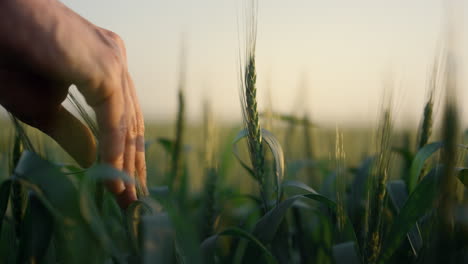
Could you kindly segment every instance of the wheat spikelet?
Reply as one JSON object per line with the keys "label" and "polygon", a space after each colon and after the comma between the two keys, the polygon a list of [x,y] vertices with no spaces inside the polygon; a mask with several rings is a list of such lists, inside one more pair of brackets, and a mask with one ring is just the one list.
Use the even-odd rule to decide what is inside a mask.
{"label": "wheat spikelet", "polygon": [[[430,84],[430,92],[429,97],[425,105],[423,115],[423,119],[419,130],[418,137],[418,142],[417,151],[423,147],[428,143],[432,133],[433,119],[434,95],[438,86],[439,70],[438,59],[436,59],[431,75]],[[423,177],[427,174],[428,170],[427,165],[424,166],[420,173],[418,177],[418,181],[421,181]]]}
{"label": "wheat spikelet", "polygon": [[268,207],[268,201],[265,180],[265,176],[264,165],[265,161],[264,150],[262,142],[261,126],[259,120],[259,115],[257,103],[256,74],[255,54],[257,23],[257,1],[250,1],[246,9],[245,16],[246,22],[245,27],[246,39],[245,46],[244,63],[241,62],[240,77],[241,81],[240,90],[240,94],[243,116],[244,123],[248,131],[247,136],[248,147],[255,178],[259,184],[261,196],[263,201],[265,211]]}
{"label": "wheat spikelet", "polygon": [[422,124],[420,128],[418,144],[418,149],[420,149],[426,145],[427,144],[432,133],[432,126],[433,104],[433,94],[431,93],[430,97],[426,104],[424,108],[423,120]]}
{"label": "wheat spikelet", "polygon": [[429,90],[430,88],[428,99],[425,105],[423,114],[423,118],[419,129],[418,136],[417,149],[421,149],[423,147],[427,144],[432,133],[433,113],[434,101],[434,97],[438,86],[440,70],[439,59],[440,58],[436,57],[431,74],[429,84]]}

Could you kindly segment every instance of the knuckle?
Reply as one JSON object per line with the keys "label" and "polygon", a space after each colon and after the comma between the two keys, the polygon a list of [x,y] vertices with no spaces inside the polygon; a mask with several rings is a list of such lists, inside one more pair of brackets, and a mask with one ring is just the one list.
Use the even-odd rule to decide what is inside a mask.
{"label": "knuckle", "polygon": [[124,40],[116,33],[112,31],[106,30],[106,34],[115,46],[115,50],[121,55],[125,56],[126,52],[126,49]]}
{"label": "knuckle", "polygon": [[137,131],[138,135],[144,135],[145,133],[145,126],[143,120],[140,120],[137,125]]}
{"label": "knuckle", "polygon": [[[114,32],[103,28],[98,28],[97,33],[101,40],[104,48],[99,52],[99,61],[96,62],[96,70],[83,79],[83,87],[79,90],[83,90],[85,94],[96,95],[91,97],[97,97],[95,101],[102,101],[103,98],[107,98],[114,93],[117,87],[121,87],[122,83],[122,73],[127,69],[125,44],[122,38]],[[97,102],[91,102],[91,104],[97,104]]]}
{"label": "knuckle", "polygon": [[108,37],[115,41],[120,41],[121,39],[121,37],[116,33],[110,30],[106,30],[106,35],[107,33]]}
{"label": "knuckle", "polygon": [[134,140],[137,136],[137,134],[136,129],[133,128],[128,130],[128,135],[129,139]]}
{"label": "knuckle", "polygon": [[126,51],[124,42],[122,38],[117,34],[116,33],[106,29],[101,29],[101,33],[100,33],[103,39],[103,41],[108,48],[108,61],[105,63],[110,63],[115,67],[119,68],[121,66],[125,64]]}
{"label": "knuckle", "polygon": [[131,121],[131,125],[129,126],[127,131],[128,135],[131,139],[135,139],[137,137],[138,133],[138,126],[137,126],[135,121]]}
{"label": "knuckle", "polygon": [[101,30],[106,37],[110,40],[117,45],[121,45],[124,46],[124,42],[122,38],[116,33],[112,31],[107,29],[101,28]]}
{"label": "knuckle", "polygon": [[99,91],[102,96],[101,97],[107,98],[116,92],[121,90],[117,88],[122,86],[122,72],[124,68],[123,64],[119,55],[112,51],[111,51],[109,56],[105,57],[105,61],[102,67],[102,75],[100,75],[100,80],[97,85],[99,86]]}
{"label": "knuckle", "polygon": [[113,59],[118,62],[122,62],[125,56],[125,45],[123,39],[116,33],[112,31],[102,28],[98,28],[97,32],[99,35],[104,45],[107,47],[110,52],[111,58],[115,58]]}
{"label": "knuckle", "polygon": [[125,122],[121,122],[118,126],[113,129],[114,135],[116,141],[123,141],[128,130],[128,126]]}
{"label": "knuckle", "polygon": [[147,165],[146,167],[146,162],[140,162],[140,165],[139,163],[137,169],[139,177],[143,177],[143,179],[146,175]]}
{"label": "knuckle", "polygon": [[146,161],[145,163],[144,159],[142,159],[141,162],[138,163],[138,167],[137,167],[139,171],[146,171]]}

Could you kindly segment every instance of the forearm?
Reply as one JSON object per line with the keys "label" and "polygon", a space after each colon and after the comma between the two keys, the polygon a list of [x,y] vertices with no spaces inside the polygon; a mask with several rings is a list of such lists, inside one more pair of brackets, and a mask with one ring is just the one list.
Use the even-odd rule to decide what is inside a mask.
{"label": "forearm", "polygon": [[89,78],[96,64],[92,63],[104,48],[99,36],[98,28],[81,17],[56,0],[0,0],[0,58],[7,63],[20,63],[24,66],[48,76],[61,79],[60,81],[80,82]]}

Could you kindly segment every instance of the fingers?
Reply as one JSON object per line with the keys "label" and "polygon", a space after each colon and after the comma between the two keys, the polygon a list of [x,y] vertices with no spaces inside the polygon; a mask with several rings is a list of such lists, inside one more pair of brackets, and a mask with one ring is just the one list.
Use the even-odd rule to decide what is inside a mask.
{"label": "fingers", "polygon": [[[82,90],[85,97],[95,110],[100,131],[100,144],[99,149],[103,161],[120,170],[124,170],[134,181],[136,174],[140,184],[143,188],[143,194],[147,194],[146,181],[146,167],[144,149],[144,126],[142,114],[136,96],[135,88],[127,69],[125,46],[120,37],[114,33],[103,29],[99,29],[103,38],[109,38],[105,41],[113,45],[108,45],[116,56],[110,56],[119,62],[119,67],[112,67],[104,71],[107,75],[97,82],[90,82],[101,85],[98,87],[86,87]],[[137,199],[137,195],[135,186],[135,182],[128,183],[124,183],[120,181],[113,181],[108,183],[109,190],[115,194],[121,207],[125,208],[132,202]],[[113,65],[111,62],[104,65]]]}
{"label": "fingers", "polygon": [[[126,133],[127,129],[127,125],[124,113],[124,97],[122,93],[117,91],[98,104],[93,106],[96,116],[100,132],[99,135],[99,149],[102,161],[103,162],[110,165],[119,170],[123,170]],[[110,192],[116,195],[121,206],[125,206],[119,197],[125,190],[124,183],[120,180],[113,180],[105,183]]]}
{"label": "fingers", "polygon": [[[147,195],[146,178],[146,166],[144,150],[144,127],[142,114],[136,98],[136,94],[133,83],[128,73],[125,70],[122,77],[122,82],[121,89],[116,89],[114,94],[94,107],[100,128],[100,151],[103,161],[118,169],[127,172],[131,179],[135,179],[135,174],[138,175],[138,181],[142,187],[143,195]],[[125,208],[132,202],[137,199],[135,182],[127,183],[123,183],[120,181],[112,181],[107,184],[110,191],[115,194],[121,207]]]}
{"label": "fingers", "polygon": [[146,159],[145,161],[144,138],[144,134],[142,133],[137,137],[136,146],[136,150],[135,161],[137,178],[141,188],[142,194],[146,196],[149,195],[147,184]]}
{"label": "fingers", "polygon": [[143,115],[137,99],[136,92],[132,78],[129,75],[128,79],[129,81],[129,85],[131,93],[131,98],[133,102],[134,107],[136,116],[136,138],[135,142],[136,146],[135,160],[136,172],[139,185],[140,184],[142,195],[148,195],[147,182],[146,162],[145,155],[145,140],[144,136],[145,130]]}
{"label": "fingers", "polygon": [[[125,142],[124,165],[124,171],[128,173],[133,180],[135,180],[135,168],[136,136],[136,115],[134,109],[133,102],[130,98],[130,95],[128,79],[128,74],[125,73],[125,78],[124,76],[125,84],[124,88],[126,111],[127,129]],[[122,199],[132,201],[137,199],[135,184],[135,182],[130,183],[125,183],[126,188],[124,193]]]}

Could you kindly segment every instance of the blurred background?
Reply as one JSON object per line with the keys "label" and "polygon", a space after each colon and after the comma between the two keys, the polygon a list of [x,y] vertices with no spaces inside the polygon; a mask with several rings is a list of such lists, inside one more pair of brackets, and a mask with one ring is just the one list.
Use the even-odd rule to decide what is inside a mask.
{"label": "blurred background", "polygon": [[[462,14],[468,12],[468,5],[464,1],[422,0],[407,1],[403,0],[385,1],[361,0],[346,1],[342,0],[319,1],[301,0],[289,1],[269,0],[259,2],[257,51],[257,65],[260,109],[264,109],[270,103],[274,111],[301,114],[308,113],[313,121],[330,127],[373,125],[378,119],[378,111],[381,107],[384,89],[391,90],[395,103],[395,120],[398,126],[418,122],[427,95],[429,74],[435,58],[445,44],[447,24],[455,25],[456,46],[466,47],[468,36],[468,22]],[[241,121],[241,114],[238,96],[238,65],[239,45],[238,22],[242,1],[228,0],[151,0],[129,1],[122,0],[80,1],[63,0],[65,4],[93,23],[118,33],[126,42],[130,67],[147,121],[170,122],[175,120],[177,109],[177,89],[179,78],[181,46],[185,43],[187,77],[186,82],[186,105],[188,121],[195,122],[201,120],[203,100],[210,100],[217,119],[224,122]],[[458,61],[462,73],[466,72],[467,52],[459,48]],[[459,98],[468,98],[468,89],[460,89]],[[459,74],[464,77],[459,81],[466,83],[466,74]],[[461,110],[463,116],[467,116],[465,107]]]}

